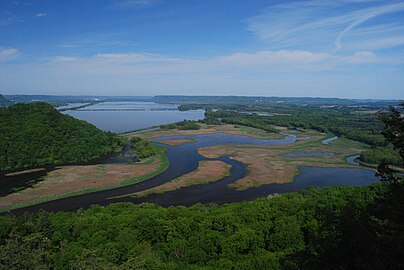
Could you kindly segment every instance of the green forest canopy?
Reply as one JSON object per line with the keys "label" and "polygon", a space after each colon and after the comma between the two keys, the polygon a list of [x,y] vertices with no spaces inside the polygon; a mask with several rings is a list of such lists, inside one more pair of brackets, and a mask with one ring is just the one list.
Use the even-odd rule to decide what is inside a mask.
{"label": "green forest canopy", "polygon": [[155,155],[155,152],[153,146],[147,141],[141,138],[137,137],[134,137],[130,140],[132,144],[132,149],[135,153],[138,158],[141,159],[149,157]]}
{"label": "green forest canopy", "polygon": [[117,136],[112,133],[101,131],[93,125],[86,122],[61,113],[47,103],[37,102],[39,103],[21,103],[5,108],[0,108],[0,171],[7,170],[11,170],[50,164],[57,164],[79,162],[87,161],[102,156],[107,153],[111,152],[121,144],[121,140]]}
{"label": "green forest canopy", "polygon": [[[285,194],[274,198],[209,207],[200,204],[192,207],[173,207],[165,208],[150,204],[135,205],[128,203],[112,204],[106,207],[96,206],[84,211],[51,213],[42,212],[38,214],[19,217],[4,216],[0,218],[0,265],[0,269],[206,269],[330,269],[328,265],[333,265],[333,269],[396,269],[400,264],[400,238],[379,238],[373,234],[375,225],[369,215],[379,211],[387,217],[390,213],[381,203],[386,192],[386,186],[379,183],[369,187],[334,187],[308,190],[296,193]],[[391,244],[398,249],[384,250],[384,246]]]}

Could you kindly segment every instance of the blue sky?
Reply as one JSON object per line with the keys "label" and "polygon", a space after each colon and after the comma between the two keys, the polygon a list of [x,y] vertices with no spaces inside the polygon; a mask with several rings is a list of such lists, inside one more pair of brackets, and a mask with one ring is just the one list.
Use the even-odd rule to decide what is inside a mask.
{"label": "blue sky", "polygon": [[0,94],[113,95],[154,95],[161,94],[208,95],[308,96],[354,98],[369,98],[404,99],[404,1],[352,0],[271,1],[203,0],[80,0],[60,1],[0,0]]}

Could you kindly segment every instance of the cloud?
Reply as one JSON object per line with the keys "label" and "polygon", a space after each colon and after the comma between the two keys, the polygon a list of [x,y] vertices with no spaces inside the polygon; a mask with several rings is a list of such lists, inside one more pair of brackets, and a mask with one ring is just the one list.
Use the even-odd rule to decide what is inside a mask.
{"label": "cloud", "polygon": [[12,14],[13,13],[7,12],[2,12],[0,15],[0,27],[2,27],[15,23],[17,21],[17,17]]}
{"label": "cloud", "polygon": [[8,61],[14,59],[18,54],[19,53],[17,49],[13,48],[7,48],[1,49],[0,47],[0,62]]}
{"label": "cloud", "polygon": [[[240,52],[212,57],[195,58],[132,52],[122,53],[102,53],[86,56],[61,55],[45,61],[25,62],[13,62],[6,65],[0,65],[0,86],[15,92],[30,89],[31,93],[36,93],[79,94],[114,95],[193,94],[266,95],[281,95],[359,97],[372,97],[397,98],[402,97],[402,65],[404,61],[404,55],[399,59],[388,59],[368,51],[360,51],[343,55],[339,54],[298,50],[263,50],[254,52]],[[383,71],[383,66],[390,68],[397,67],[397,70]],[[388,81],[390,86],[385,88]]]}
{"label": "cloud", "polygon": [[244,53],[240,52],[228,55],[205,58],[175,57],[154,54],[142,53],[116,53],[98,54],[88,57],[81,57],[59,56],[53,58],[49,65],[49,68],[62,69],[67,69],[71,71],[78,71],[82,74],[88,72],[92,73],[105,74],[168,74],[209,73],[226,74],[249,72],[257,72],[261,73],[272,72],[311,71],[332,70],[340,67],[362,65],[371,65],[377,63],[382,63],[386,60],[379,57],[374,53],[366,51],[360,51],[355,53],[342,56],[329,53],[322,53],[306,51],[294,51],[288,50],[270,51],[266,50],[252,53]]}
{"label": "cloud", "polygon": [[[363,47],[358,49],[366,50],[370,40],[381,38],[387,39],[395,36],[404,34],[403,28],[394,27],[382,33],[377,30],[382,21],[377,18],[390,14],[396,14],[403,13],[404,9],[404,2],[387,3],[384,1],[313,1],[304,1],[283,3],[270,6],[262,11],[259,15],[252,17],[247,20],[248,30],[252,31],[257,37],[266,42],[274,49],[279,48],[285,49],[296,48],[308,50],[341,50],[346,42],[348,50],[350,47],[350,41],[351,37],[364,28],[368,29],[367,36],[362,37],[362,43]],[[389,18],[393,25],[403,26],[403,22],[398,15]]]}
{"label": "cloud", "polygon": [[152,6],[157,4],[161,1],[157,0],[119,0],[121,1],[117,1],[114,5],[115,8],[144,8]]}
{"label": "cloud", "polygon": [[336,40],[335,43],[336,50],[340,50],[342,46],[342,41],[343,37],[347,35],[350,31],[364,23],[369,20],[373,18],[391,13],[394,13],[399,12],[404,10],[404,2],[400,3],[397,3],[388,5],[380,6],[373,8],[365,9],[360,11],[355,14],[353,14],[353,22],[346,27],[343,31],[341,31]]}
{"label": "cloud", "polygon": [[37,13],[34,17],[38,18],[41,17],[47,16],[47,13],[41,12],[39,13]]}

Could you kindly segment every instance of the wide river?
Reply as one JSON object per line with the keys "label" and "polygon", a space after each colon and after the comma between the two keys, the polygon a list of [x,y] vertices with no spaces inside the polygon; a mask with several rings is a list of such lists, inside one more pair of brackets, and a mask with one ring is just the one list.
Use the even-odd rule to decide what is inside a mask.
{"label": "wide river", "polygon": [[309,187],[318,187],[342,185],[362,186],[372,184],[378,180],[373,171],[356,168],[334,168],[300,167],[300,174],[295,177],[293,182],[286,184],[269,184],[247,189],[243,191],[239,191],[226,187],[231,183],[248,175],[247,166],[239,161],[233,160],[226,156],[216,159],[231,164],[231,174],[216,182],[202,185],[198,185],[160,194],[153,194],[146,197],[133,198],[130,194],[157,186],[197,169],[199,161],[208,159],[198,154],[197,149],[201,147],[229,144],[262,145],[294,144],[298,139],[293,135],[285,135],[284,139],[273,140],[259,139],[243,136],[218,133],[216,134],[208,134],[188,136],[162,137],[153,142],[159,144],[157,140],[170,139],[192,138],[196,141],[176,146],[165,145],[168,149],[167,154],[170,164],[167,170],[156,176],[137,184],[61,199],[48,202],[12,211],[13,213],[20,214],[26,211],[34,212],[42,209],[50,211],[58,211],[62,210],[71,211],[81,208],[86,208],[94,204],[107,205],[114,202],[132,202],[136,203],[147,202],[157,203],[164,206],[175,205],[191,205],[197,203],[224,203],[250,200],[276,193],[282,193],[296,191]]}
{"label": "wide river", "polygon": [[64,111],[63,113],[67,114],[79,119],[84,120],[94,125],[103,130],[115,132],[122,132],[144,128],[152,126],[172,123],[184,120],[199,120],[204,118],[204,110],[200,110],[180,111],[177,109],[178,105],[172,104],[159,104],[152,102],[103,102],[80,109]]}

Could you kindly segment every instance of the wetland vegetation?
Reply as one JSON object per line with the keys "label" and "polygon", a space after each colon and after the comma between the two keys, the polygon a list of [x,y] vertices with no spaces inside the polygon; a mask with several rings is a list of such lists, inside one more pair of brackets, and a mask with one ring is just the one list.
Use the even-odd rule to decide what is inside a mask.
{"label": "wetland vegetation", "polygon": [[141,159],[149,157],[155,155],[155,152],[153,146],[147,141],[141,138],[137,137],[132,137],[130,140],[132,149],[135,153],[138,158]]}
{"label": "wetland vegetation", "polygon": [[[366,128],[371,121],[369,115],[345,116],[340,109],[331,112],[324,121],[334,123],[323,128],[315,127],[326,114],[326,110],[319,108],[303,108],[311,117],[295,115],[298,109],[285,106],[275,112],[270,108],[260,114],[208,109],[204,120],[198,122],[184,121],[157,129],[120,136],[95,130],[110,137],[117,147],[127,144],[121,155],[133,152],[141,161],[132,162],[60,166],[54,170],[41,172],[43,179],[29,187],[0,198],[0,208],[21,216],[4,215],[0,217],[0,265],[6,269],[84,269],[88,268],[109,269],[122,269],[128,266],[143,269],[322,269],[330,265],[340,269],[396,269],[402,266],[399,253],[402,249],[403,209],[401,175],[392,169],[402,165],[402,117],[393,110],[389,113],[382,113],[385,129],[382,122]],[[379,168],[379,174],[386,183],[376,183],[375,172],[346,160],[360,154],[371,163],[377,163],[384,157]],[[333,132],[338,125],[350,125],[359,119],[368,124],[358,125],[354,131],[363,135],[354,138],[346,132]],[[385,246],[394,246],[397,250],[385,250]],[[336,135],[338,139],[322,143]],[[35,212],[31,215],[22,215],[25,211]],[[135,205],[142,202],[153,202],[163,206],[147,203]],[[46,112],[48,107],[40,103],[32,106],[44,106]],[[363,246],[373,247],[364,251]],[[90,209],[75,211],[82,207]],[[41,208],[52,212],[41,212]]]}

